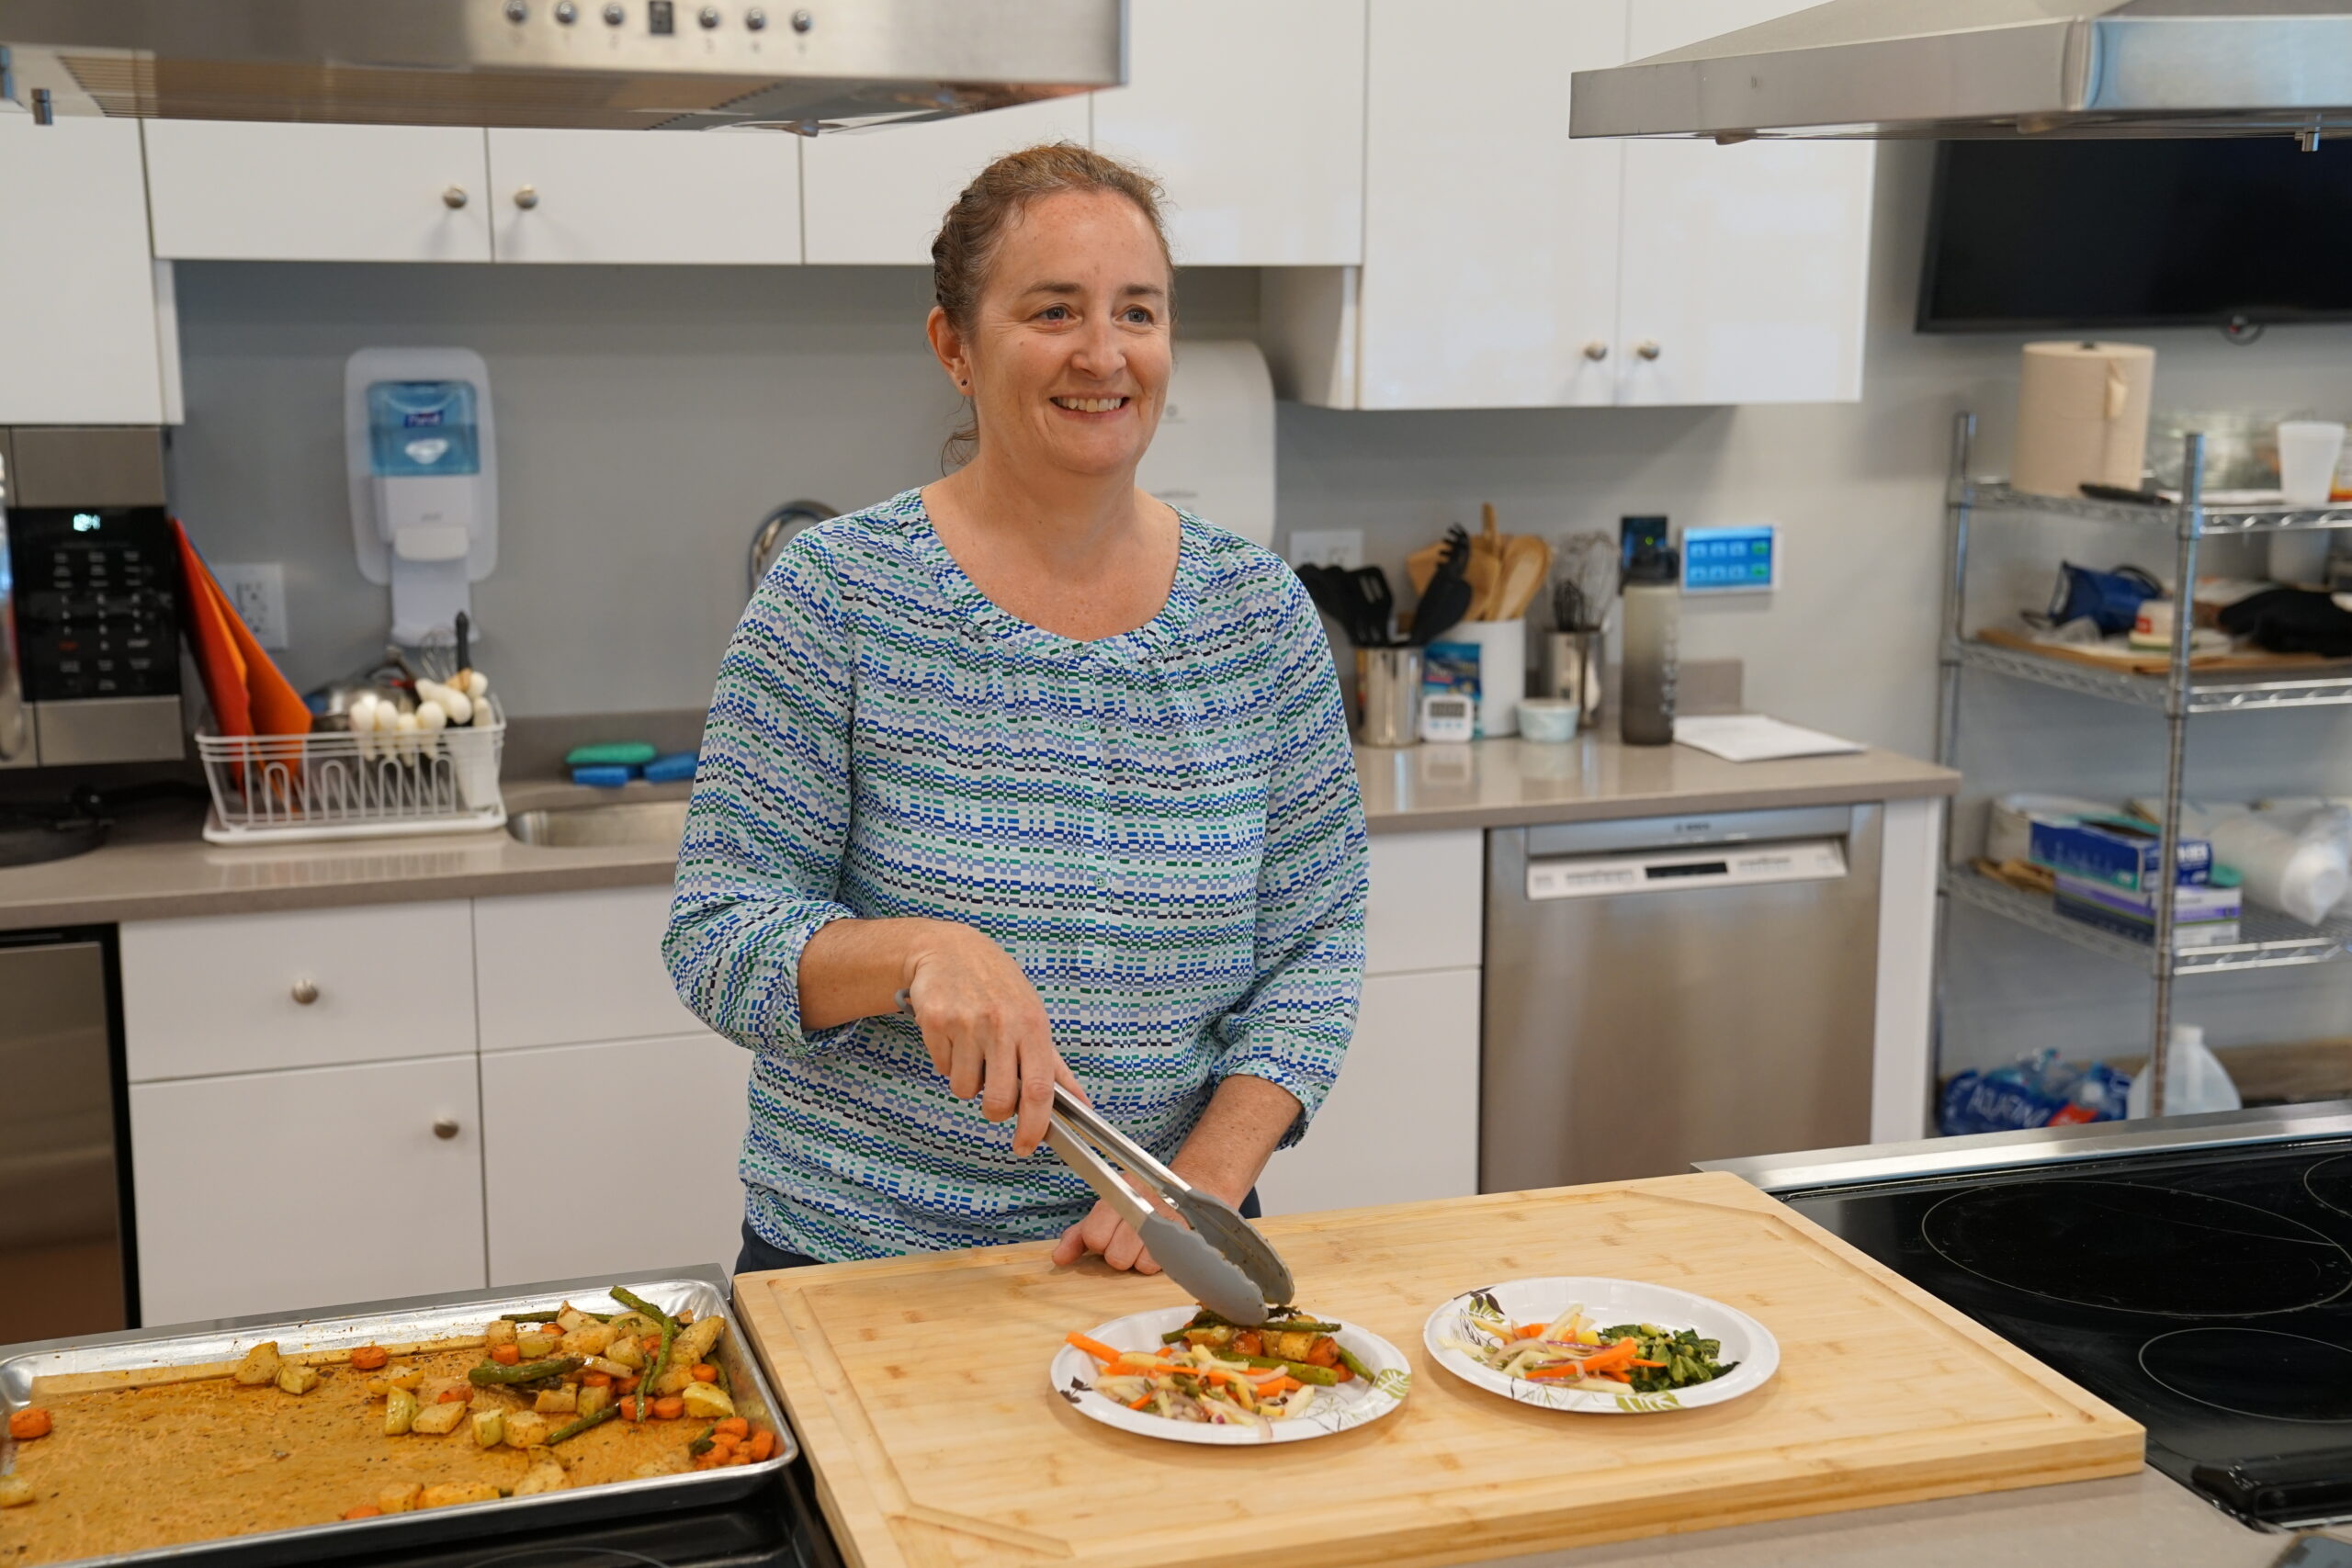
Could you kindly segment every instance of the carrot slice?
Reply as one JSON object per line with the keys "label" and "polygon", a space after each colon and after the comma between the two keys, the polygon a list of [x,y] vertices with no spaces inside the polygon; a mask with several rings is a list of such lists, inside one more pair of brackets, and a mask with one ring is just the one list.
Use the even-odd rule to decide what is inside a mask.
{"label": "carrot slice", "polygon": [[750,1427],[747,1420],[740,1416],[724,1419],[716,1424],[714,1432],[728,1434],[742,1438],[750,1437]]}
{"label": "carrot slice", "polygon": [[614,1380],[610,1374],[605,1372],[593,1371],[582,1374],[582,1381],[584,1386],[604,1388],[612,1386]]}
{"label": "carrot slice", "polygon": [[655,1419],[671,1420],[682,1417],[684,1410],[684,1399],[676,1394],[657,1398],[652,1402],[651,1412]]}
{"label": "carrot slice", "polygon": [[[512,1366],[519,1364],[520,1351],[516,1345],[509,1343],[492,1347],[490,1351],[490,1359],[500,1365]],[[357,1359],[355,1355],[355,1366]]]}
{"label": "carrot slice", "polygon": [[772,1457],[775,1451],[778,1440],[774,1430],[763,1429],[752,1437],[743,1451],[752,1462],[762,1462]]}
{"label": "carrot slice", "polygon": [[706,1383],[716,1383],[718,1377],[718,1370],[715,1366],[706,1363],[696,1363],[690,1370],[690,1374],[695,1381]]}
{"label": "carrot slice", "polygon": [[374,1371],[382,1369],[389,1362],[389,1353],[379,1346],[369,1345],[355,1348],[350,1357],[350,1365],[356,1371]]}
{"label": "carrot slice", "polygon": [[28,1406],[12,1414],[7,1420],[8,1436],[18,1440],[31,1440],[46,1436],[52,1430],[52,1418],[46,1409],[36,1406]]}

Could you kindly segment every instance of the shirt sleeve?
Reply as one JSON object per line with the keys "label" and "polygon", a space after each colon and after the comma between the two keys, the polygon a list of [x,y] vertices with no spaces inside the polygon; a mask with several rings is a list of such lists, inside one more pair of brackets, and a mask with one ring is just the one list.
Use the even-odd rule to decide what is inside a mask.
{"label": "shirt sleeve", "polygon": [[818,929],[856,913],[839,899],[841,866],[850,822],[850,739],[854,696],[853,647],[833,576],[814,540],[787,547],[748,605],[725,654],[706,725],[662,952],[681,1000],[710,1027],[750,1049],[795,1056],[811,1054],[854,1027],[854,1022],[812,1033],[803,1027],[797,985],[801,953]]}
{"label": "shirt sleeve", "polygon": [[1255,984],[1223,1022],[1227,1046],[1217,1066],[1218,1078],[1242,1074],[1273,1082],[1296,1097],[1303,1110],[1278,1146],[1297,1143],[1336,1078],[1353,1031],[1363,978],[1364,912],[1368,890],[1368,847],[1362,802],[1338,680],[1325,633],[1301,585],[1292,579],[1281,602],[1272,693],[1276,694],[1272,735],[1277,749],[1268,784],[1264,844],[1258,884]]}

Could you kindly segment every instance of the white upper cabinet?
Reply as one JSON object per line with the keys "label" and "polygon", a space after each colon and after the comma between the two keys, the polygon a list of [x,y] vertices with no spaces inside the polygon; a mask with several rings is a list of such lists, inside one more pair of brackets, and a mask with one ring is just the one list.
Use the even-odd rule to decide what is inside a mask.
{"label": "white upper cabinet", "polygon": [[1622,62],[1628,0],[1482,0],[1450,10],[1440,26],[1419,0],[1372,0],[1359,407],[1398,408],[1607,405],[1615,401],[1622,144],[1568,139],[1568,73]]}
{"label": "white upper cabinet", "polygon": [[[1625,145],[1619,333],[1622,344],[1620,401],[1628,404],[1710,404],[1854,400],[1860,397],[1874,151],[1868,142],[1785,141],[1722,146],[1697,141],[1634,141]],[[1633,0],[1628,55],[1638,59],[1802,8],[1797,0]]]}
{"label": "white upper cabinet", "polygon": [[9,230],[0,265],[0,423],[153,424],[167,419],[156,307],[158,279],[148,251],[137,124],[68,117],[47,128],[0,107],[0,223]]}
{"label": "white upper cabinet", "polygon": [[802,142],[802,174],[807,227],[807,261],[813,264],[930,265],[932,244],[946,208],[974,175],[1001,154],[1043,142],[1091,141],[1088,96],[1078,94],[1020,107],[940,121],[883,127],[865,132],[808,138]]}
{"label": "white upper cabinet", "polygon": [[1129,85],[1094,95],[1093,145],[1110,154],[1136,162],[1160,178],[1168,192],[1172,242],[1179,265],[1286,266],[1354,264],[1363,257],[1365,0],[1129,0]]}
{"label": "white upper cabinet", "polygon": [[155,254],[187,259],[486,262],[492,258],[484,133],[477,129],[154,120],[145,123],[149,196]]}
{"label": "white upper cabinet", "polygon": [[799,138],[780,131],[673,132],[492,129],[488,133],[488,203],[495,258],[503,263],[790,264],[801,260]]}

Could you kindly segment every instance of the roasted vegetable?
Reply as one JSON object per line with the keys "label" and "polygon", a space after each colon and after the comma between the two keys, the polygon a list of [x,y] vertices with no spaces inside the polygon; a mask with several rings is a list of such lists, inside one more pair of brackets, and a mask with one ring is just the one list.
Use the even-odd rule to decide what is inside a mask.
{"label": "roasted vegetable", "polygon": [[281,1362],[278,1348],[275,1341],[258,1343],[251,1348],[232,1373],[232,1379],[241,1385],[257,1387],[276,1382]]}
{"label": "roasted vegetable", "polygon": [[379,1398],[386,1397],[390,1390],[396,1387],[413,1392],[422,1385],[425,1375],[420,1371],[405,1367],[394,1367],[387,1371],[384,1376],[369,1380],[365,1386],[371,1396]]}
{"label": "roasted vegetable", "polygon": [[430,1508],[447,1506],[499,1500],[503,1495],[497,1486],[489,1483],[468,1483],[441,1484],[424,1487],[415,1504],[418,1508]]}
{"label": "roasted vegetable", "polygon": [[37,1406],[28,1406],[12,1414],[7,1420],[7,1433],[14,1439],[27,1441],[45,1437],[53,1429],[52,1417],[47,1409]]}
{"label": "roasted vegetable", "polygon": [[544,1359],[526,1361],[514,1366],[487,1363],[473,1368],[467,1374],[469,1381],[478,1387],[524,1384],[559,1376],[580,1370],[584,1359],[576,1357],[558,1357]]}
{"label": "roasted vegetable", "polygon": [[616,1417],[621,1413],[617,1404],[606,1405],[591,1414],[584,1414],[573,1421],[559,1427],[547,1437],[547,1444],[551,1447]]}
{"label": "roasted vegetable", "polygon": [[389,1485],[380,1490],[378,1496],[378,1505],[386,1515],[411,1511],[416,1506],[417,1499],[423,1489],[419,1483],[410,1483]]}
{"label": "roasted vegetable", "polygon": [[0,1508],[10,1508],[27,1506],[36,1501],[37,1495],[33,1486],[26,1478],[18,1474],[11,1473],[0,1476]]}
{"label": "roasted vegetable", "polygon": [[505,1438],[506,1413],[499,1409],[476,1414],[472,1416],[471,1425],[474,1438],[478,1446],[485,1450],[498,1446]]}
{"label": "roasted vegetable", "polygon": [[275,1379],[277,1386],[285,1393],[299,1395],[307,1393],[318,1386],[322,1376],[315,1367],[282,1362]]}
{"label": "roasted vegetable", "polygon": [[355,1348],[350,1354],[350,1364],[356,1371],[381,1371],[390,1359],[389,1353],[379,1346],[369,1345]]}
{"label": "roasted vegetable", "polygon": [[679,1321],[654,1305],[624,1287],[615,1286],[610,1292],[614,1299],[650,1321],[649,1333],[653,1328],[667,1328],[674,1335],[681,1326]]}
{"label": "roasted vegetable", "polygon": [[699,1320],[677,1334],[669,1348],[669,1361],[649,1382],[656,1396],[681,1393],[693,1380],[692,1370],[695,1364],[704,1362],[717,1344],[724,1327],[724,1319],[715,1315]]}
{"label": "roasted vegetable", "polygon": [[569,1483],[563,1469],[551,1456],[547,1456],[542,1461],[534,1463],[514,1489],[512,1495],[520,1497],[567,1489]]}
{"label": "roasted vegetable", "polygon": [[613,1406],[616,1396],[611,1386],[585,1386],[578,1392],[575,1416],[582,1417],[593,1416]]}
{"label": "roasted vegetable", "polygon": [[559,1329],[568,1334],[575,1331],[592,1320],[588,1315],[566,1303],[561,1307],[553,1319]]}
{"label": "roasted vegetable", "polygon": [[540,1390],[537,1393],[532,1408],[539,1415],[558,1415],[569,1416],[578,1414],[579,1389],[569,1385]]}
{"label": "roasted vegetable", "polygon": [[544,1446],[548,1442],[553,1425],[547,1417],[534,1411],[516,1411],[506,1416],[504,1425],[504,1441],[512,1448],[522,1450]]}
{"label": "roasted vegetable", "polygon": [[517,1334],[514,1343],[520,1357],[526,1361],[551,1356],[560,1343],[560,1336],[536,1332],[522,1332]]}
{"label": "roasted vegetable", "polygon": [[685,1416],[700,1419],[718,1419],[734,1416],[734,1404],[729,1394],[712,1383],[696,1382],[688,1383],[680,1395]]}
{"label": "roasted vegetable", "polygon": [[646,1356],[639,1340],[628,1336],[616,1339],[604,1353],[603,1359],[621,1367],[623,1375],[642,1371],[646,1364]]}
{"label": "roasted vegetable", "polygon": [[514,1321],[504,1318],[491,1321],[485,1327],[485,1346],[493,1348],[502,1346],[513,1346],[518,1334]]}
{"label": "roasted vegetable", "polygon": [[405,1388],[394,1386],[388,1391],[383,1429],[387,1436],[405,1435],[411,1431],[422,1407],[416,1395]]}
{"label": "roasted vegetable", "polygon": [[464,1403],[444,1402],[423,1406],[416,1413],[409,1427],[413,1432],[438,1436],[452,1432],[468,1418],[469,1412]]}
{"label": "roasted vegetable", "polygon": [[597,1323],[586,1323],[567,1332],[559,1342],[559,1350],[562,1355],[585,1357],[602,1354],[619,1336],[607,1325]]}

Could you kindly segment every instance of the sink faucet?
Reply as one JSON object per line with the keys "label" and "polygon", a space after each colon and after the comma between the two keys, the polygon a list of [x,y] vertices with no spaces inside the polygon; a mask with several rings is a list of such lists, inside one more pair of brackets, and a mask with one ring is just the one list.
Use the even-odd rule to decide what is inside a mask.
{"label": "sink faucet", "polygon": [[837,512],[821,502],[805,499],[790,502],[773,510],[761,520],[754,531],[749,551],[747,593],[755,592],[783,545],[802,528],[837,516]]}

